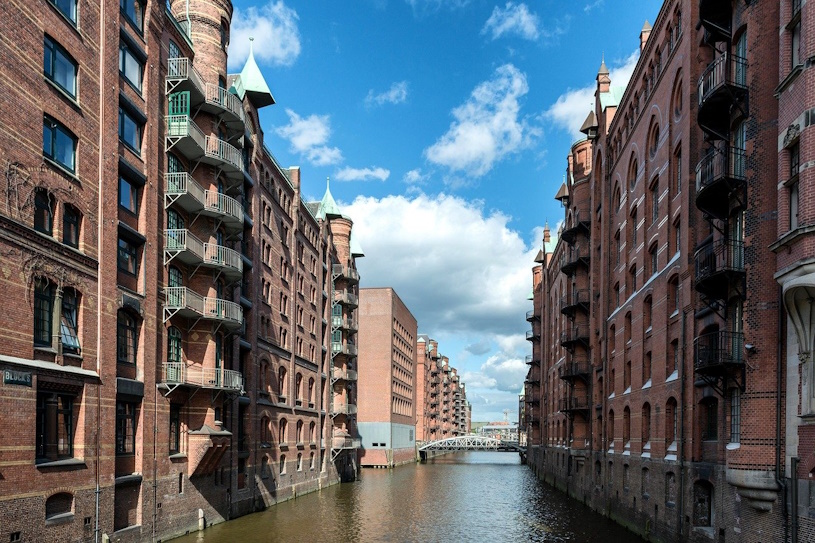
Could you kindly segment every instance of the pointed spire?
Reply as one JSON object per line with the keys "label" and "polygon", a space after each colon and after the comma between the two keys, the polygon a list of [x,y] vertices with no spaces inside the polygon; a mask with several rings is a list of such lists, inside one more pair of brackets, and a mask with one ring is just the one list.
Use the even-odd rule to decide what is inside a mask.
{"label": "pointed spire", "polygon": [[598,71],[598,76],[601,75],[607,75],[610,73],[606,65],[604,58],[604,51],[602,54],[602,58],[601,65]]}
{"label": "pointed spire", "polygon": [[653,28],[652,27],[648,20],[646,19],[642,29],[642,31],[649,31]]}
{"label": "pointed spire", "polygon": [[253,49],[253,42],[254,38],[250,36],[250,51],[246,62],[240,74],[233,83],[232,91],[242,100],[246,95],[254,105],[258,108],[274,104],[275,101],[267,84],[254,58]]}
{"label": "pointed spire", "polygon": [[341,213],[330,191],[330,178],[327,177],[326,182],[326,190],[317,213],[317,218],[320,219],[328,218],[328,219],[341,217]]}

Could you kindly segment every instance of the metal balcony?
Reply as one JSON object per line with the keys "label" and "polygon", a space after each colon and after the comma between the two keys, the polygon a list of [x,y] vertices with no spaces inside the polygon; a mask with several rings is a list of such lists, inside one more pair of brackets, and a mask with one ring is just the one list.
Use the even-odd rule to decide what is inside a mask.
{"label": "metal balcony", "polygon": [[336,291],[334,294],[334,300],[338,303],[342,305],[355,308],[359,306],[358,297],[354,294],[349,292],[343,291]]}
{"label": "metal balcony", "polygon": [[189,173],[165,173],[165,208],[175,205],[188,212],[218,219],[226,230],[232,233],[241,231],[243,227],[244,211],[238,200],[214,190],[205,190],[195,181]]}
{"label": "metal balcony", "polygon": [[343,437],[332,437],[332,449],[337,450],[344,450],[357,449],[361,448],[361,441],[359,438]]}
{"label": "metal balcony", "polygon": [[701,335],[694,339],[694,368],[697,374],[711,377],[724,376],[732,369],[741,369],[745,366],[744,351],[744,334],[739,332],[718,331]]}
{"label": "metal balcony", "polygon": [[541,338],[540,337],[540,332],[537,331],[533,328],[532,330],[528,330],[526,333],[526,339],[529,341],[536,341]]}
{"label": "metal balcony", "polygon": [[356,371],[352,370],[335,367],[332,373],[334,380],[342,380],[352,382],[357,381],[358,375]]}
{"label": "metal balcony", "polygon": [[719,220],[723,220],[729,216],[734,209],[742,208],[746,203],[746,180],[745,171],[746,161],[745,150],[727,146],[710,148],[697,165],[696,170],[696,207],[708,215]]}
{"label": "metal balcony", "polygon": [[578,310],[588,315],[590,304],[591,292],[587,289],[580,289],[564,296],[561,301],[561,313],[573,318]]}
{"label": "metal balcony", "polygon": [[540,320],[540,316],[535,314],[535,310],[531,310],[526,313],[526,319],[528,322],[532,322],[538,320]]}
{"label": "metal balcony", "polygon": [[573,275],[579,265],[583,264],[587,266],[590,260],[590,247],[586,244],[579,244],[571,247],[562,254],[560,268],[563,273],[570,276]]}
{"label": "metal balcony", "polygon": [[532,397],[528,398],[525,398],[525,403],[532,405],[539,405],[540,403],[540,399],[536,397]]}
{"label": "metal balcony", "polygon": [[201,76],[193,66],[191,59],[181,57],[177,58],[169,58],[167,61],[167,73],[165,77],[165,92],[168,96],[173,93],[187,91],[190,93],[190,102],[191,106],[197,106],[205,101],[205,85]]}
{"label": "metal balcony", "polygon": [[698,123],[708,139],[728,141],[732,107],[747,97],[747,59],[726,53],[718,57],[705,69],[698,82],[698,99],[699,107],[697,115]]}
{"label": "metal balcony", "polygon": [[583,211],[577,210],[572,216],[569,221],[564,227],[561,233],[561,237],[568,245],[573,245],[579,234],[583,234],[587,237],[590,235],[591,215],[588,211]]}
{"label": "metal balcony", "polygon": [[219,270],[230,280],[236,280],[242,278],[243,263],[239,253],[231,249],[213,243],[203,242],[185,229],[171,229],[164,231],[164,264],[168,265],[171,261],[179,261],[188,265],[213,267]]}
{"label": "metal balcony", "polygon": [[212,297],[205,297],[186,287],[165,287],[164,292],[165,296],[164,309],[164,322],[175,316],[179,316],[194,319],[214,320],[223,325],[232,328],[239,328],[243,323],[243,311],[239,304],[230,301]]}
{"label": "metal balcony", "polygon": [[201,110],[214,114],[223,122],[225,127],[231,132],[235,132],[243,134],[245,127],[245,116],[243,106],[241,100],[234,94],[216,84],[207,84],[205,88],[205,101],[202,105]]}
{"label": "metal balcony", "polygon": [[344,266],[339,264],[333,264],[332,267],[332,275],[336,278],[341,278],[346,280],[350,283],[355,284],[359,282],[360,278],[359,274],[357,270],[348,266]]}
{"label": "metal balcony", "polygon": [[742,241],[728,240],[719,240],[705,245],[698,249],[694,255],[695,263],[695,289],[709,299],[727,301],[735,294],[740,295],[744,293],[745,270],[744,261],[744,245]]}
{"label": "metal balcony", "polygon": [[589,328],[587,324],[576,324],[569,327],[561,333],[560,345],[571,351],[575,348],[576,345],[581,344],[587,347],[589,340]]}
{"label": "metal balcony", "polygon": [[336,415],[353,415],[357,414],[358,410],[356,405],[352,404],[335,404],[332,408],[332,413]]}
{"label": "metal balcony", "polygon": [[529,365],[539,366],[540,364],[540,358],[533,355],[527,355],[525,358],[525,363]]}
{"label": "metal balcony", "polygon": [[559,401],[559,411],[567,414],[577,412],[588,412],[590,409],[590,398],[586,395],[579,395],[566,398],[561,398]]}
{"label": "metal balcony", "polygon": [[332,328],[341,330],[356,331],[358,330],[358,323],[356,319],[352,319],[345,317],[334,315],[331,320]]}
{"label": "metal balcony", "polygon": [[195,365],[189,365],[183,362],[167,362],[162,365],[162,382],[173,389],[177,386],[181,385],[198,388],[239,391],[244,391],[242,374],[237,371],[220,368],[205,368]]}
{"label": "metal balcony", "polygon": [[572,359],[562,365],[559,371],[559,378],[570,382],[578,378],[587,381],[591,373],[591,365],[588,359],[584,357],[572,357]]}
{"label": "metal balcony", "polygon": [[358,352],[357,346],[353,344],[349,343],[336,342],[332,342],[332,353],[337,354],[341,354],[349,356],[357,356]]}
{"label": "metal balcony", "polygon": [[699,11],[700,25],[704,28],[706,35],[706,40],[710,43],[728,40],[731,36],[732,4],[732,0],[699,0]]}
{"label": "metal balcony", "polygon": [[202,131],[188,114],[165,116],[166,130],[165,152],[172,149],[182,154],[188,159],[194,162],[200,162],[212,165],[219,169],[226,175],[233,178],[243,178],[243,157],[241,152],[238,148],[215,136],[207,135]]}

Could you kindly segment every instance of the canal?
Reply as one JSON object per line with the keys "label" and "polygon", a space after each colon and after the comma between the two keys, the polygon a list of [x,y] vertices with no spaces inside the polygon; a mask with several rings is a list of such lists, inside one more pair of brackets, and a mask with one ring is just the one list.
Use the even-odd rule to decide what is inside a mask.
{"label": "canal", "polygon": [[483,452],[463,452],[436,457],[424,464],[407,465],[392,470],[366,469],[358,482],[337,485],[276,505],[265,511],[214,526],[204,531],[177,539],[172,543],[309,542],[448,542],[488,541],[505,542],[635,543],[641,540],[626,530],[537,480],[532,471],[520,463],[517,453]]}

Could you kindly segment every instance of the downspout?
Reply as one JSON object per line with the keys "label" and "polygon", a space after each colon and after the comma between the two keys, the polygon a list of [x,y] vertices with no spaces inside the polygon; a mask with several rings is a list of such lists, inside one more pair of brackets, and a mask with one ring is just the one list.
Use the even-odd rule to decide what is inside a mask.
{"label": "downspout", "polygon": [[680,475],[679,479],[680,491],[679,496],[678,519],[679,538],[681,541],[684,530],[683,519],[684,513],[685,479],[684,445],[685,427],[684,418],[686,390],[685,362],[686,330],[686,322],[687,310],[683,310],[681,328],[681,345],[683,346],[679,362],[680,366],[679,370],[680,382],[680,401],[679,406],[681,417],[677,416],[677,420],[680,421],[679,428],[680,433],[678,445],[678,455],[680,467]]}
{"label": "downspout", "polygon": [[153,439],[153,480],[152,487],[153,491],[152,520],[152,543],[156,542],[157,503],[157,448],[158,426],[158,389],[157,385],[154,389],[154,416]]}
{"label": "downspout", "polygon": [[[105,58],[105,40],[106,2],[102,1],[100,5],[99,30],[100,39],[99,66],[99,110],[100,128],[98,136],[98,166],[97,223],[97,256],[99,264],[107,261],[102,258],[103,252],[104,215],[103,202],[106,200],[103,195],[105,185],[103,181],[104,163],[104,132],[101,128],[105,126],[105,105],[104,94],[106,83],[104,66]],[[100,359],[102,351],[102,282],[99,276],[99,267],[97,267],[97,312],[96,371],[98,376],[96,406],[97,410],[95,454],[95,492],[94,539],[95,543],[99,543],[100,535],[100,525],[99,521],[100,511],[101,475],[100,469],[101,445],[101,417],[102,413],[101,404],[101,366]]]}
{"label": "downspout", "polygon": [[[777,324],[777,357],[776,414],[776,445],[775,450],[776,476],[776,482],[779,486],[782,496],[782,508],[784,520],[784,542],[789,540],[793,543],[797,543],[798,539],[798,507],[797,476],[798,458],[791,458],[791,507],[790,517],[786,514],[790,506],[787,502],[787,485],[781,457],[782,427],[782,394],[784,382],[783,378],[785,363],[783,356],[783,344],[781,339],[785,337],[783,324],[783,320],[786,316],[786,311],[780,311]],[[782,288],[779,284],[778,289],[778,307],[784,308]],[[790,519],[792,523],[792,531],[790,540]]]}

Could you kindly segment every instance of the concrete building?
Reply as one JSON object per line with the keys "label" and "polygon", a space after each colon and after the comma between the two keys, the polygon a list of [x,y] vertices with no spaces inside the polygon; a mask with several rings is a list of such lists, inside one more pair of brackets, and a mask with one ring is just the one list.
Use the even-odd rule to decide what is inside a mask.
{"label": "concrete building", "polygon": [[[257,110],[275,102],[251,54],[240,74],[225,72],[232,6],[228,0],[81,4],[70,0],[9,6],[0,26],[3,62],[0,150],[5,171],[0,192],[0,291],[9,304],[0,317],[3,423],[0,524],[10,541],[76,541],[107,534],[115,541],[163,539],[249,512],[355,474],[357,437],[352,413],[353,387],[333,386],[353,361],[353,353],[340,358],[331,349],[334,307],[339,303],[344,322],[356,323],[353,299],[357,281],[350,219],[339,215],[328,191],[322,202],[307,204],[301,198],[299,169],[282,169],[264,145]],[[353,330],[341,324],[343,342],[350,344]]]}
{"label": "concrete building", "polygon": [[[807,5],[796,1],[739,3],[721,0],[673,0],[664,3],[653,26],[646,23],[640,34],[641,55],[628,86],[615,87],[603,62],[597,76],[595,104],[581,130],[588,138],[573,145],[568,156],[567,180],[555,196],[565,205],[564,222],[554,247],[547,242],[533,271],[534,309],[529,315],[534,353],[523,397],[530,464],[541,477],[643,535],[662,541],[804,541],[814,538],[811,509],[813,441],[809,437],[808,353],[811,349],[809,264],[812,254],[808,226],[814,216],[806,185],[808,106],[806,63],[812,44],[801,38],[812,26]],[[540,351],[540,374],[534,361]]]}
{"label": "concrete building", "polygon": [[359,357],[360,361],[358,399],[358,425],[361,442],[360,465],[365,466],[391,467],[416,460],[416,431],[417,373],[415,360],[417,345],[417,321],[392,288],[362,288],[359,297]]}

